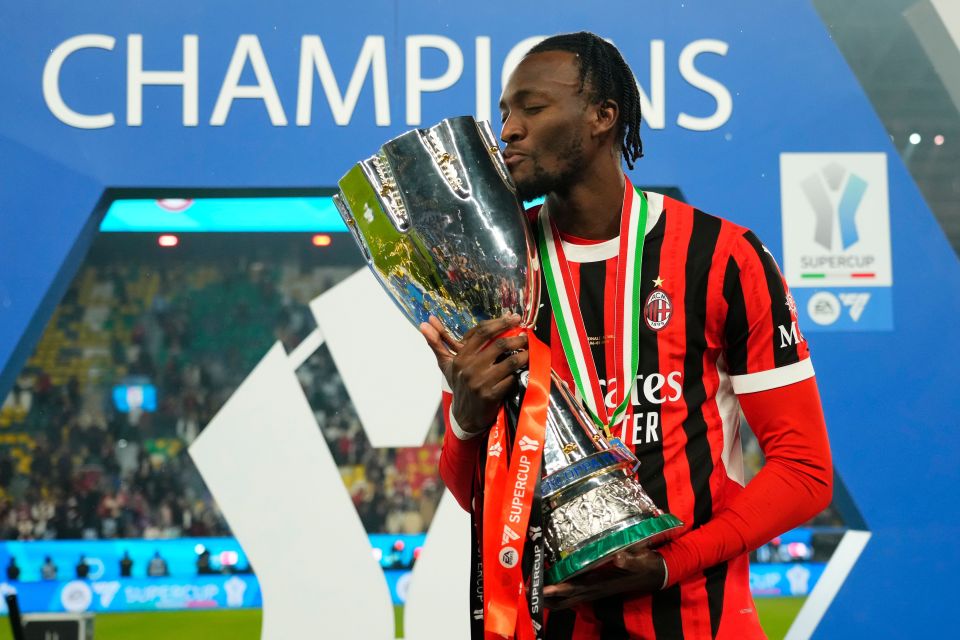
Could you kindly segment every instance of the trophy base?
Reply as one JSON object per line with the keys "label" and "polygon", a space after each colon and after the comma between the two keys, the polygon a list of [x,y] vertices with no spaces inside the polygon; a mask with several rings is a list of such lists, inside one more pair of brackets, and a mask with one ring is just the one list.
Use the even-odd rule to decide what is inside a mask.
{"label": "trophy base", "polygon": [[546,572],[546,584],[556,584],[574,577],[609,560],[615,552],[642,541],[646,541],[652,545],[667,537],[670,532],[681,527],[683,523],[673,515],[666,513],[659,516],[649,518],[615,533],[603,536],[598,539],[583,546],[552,565]]}

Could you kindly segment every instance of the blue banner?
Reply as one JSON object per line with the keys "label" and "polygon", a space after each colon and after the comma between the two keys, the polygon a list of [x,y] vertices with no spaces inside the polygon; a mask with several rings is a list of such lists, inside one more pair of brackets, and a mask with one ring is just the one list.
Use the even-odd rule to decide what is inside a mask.
{"label": "blue banner", "polygon": [[249,570],[249,561],[237,540],[231,537],[212,538],[185,538],[165,540],[122,539],[110,540],[68,540],[20,542],[10,541],[0,543],[0,562],[5,568],[12,556],[20,569],[20,583],[41,580],[40,570],[47,557],[57,566],[57,579],[62,580],[74,578],[76,567],[82,556],[89,566],[88,579],[93,580],[107,580],[120,578],[120,562],[126,552],[133,562],[131,577],[146,577],[147,566],[155,554],[159,554],[167,566],[168,576],[196,577],[198,554],[205,550],[210,552],[210,567],[214,572]]}
{"label": "blue banner", "polygon": [[[262,599],[259,583],[252,575],[242,576],[199,576],[191,579],[173,578],[128,578],[100,581],[75,580],[69,581],[52,581],[15,584],[22,612],[111,612],[261,607]],[[0,613],[6,613],[6,602],[0,604]],[[1,588],[10,588],[6,582]]]}
{"label": "blue banner", "polygon": [[[257,607],[263,606],[259,583],[253,575],[199,576],[191,578],[126,578],[111,580],[85,580],[22,582],[14,583],[23,612],[105,612]],[[774,564],[752,564],[750,571],[751,590],[755,597],[774,596],[807,596],[823,573],[825,563],[778,563]],[[408,570],[385,570],[384,574],[395,606],[405,604],[412,573]],[[0,603],[0,614],[6,613],[5,603]],[[1,588],[8,588],[10,583],[4,583]]]}

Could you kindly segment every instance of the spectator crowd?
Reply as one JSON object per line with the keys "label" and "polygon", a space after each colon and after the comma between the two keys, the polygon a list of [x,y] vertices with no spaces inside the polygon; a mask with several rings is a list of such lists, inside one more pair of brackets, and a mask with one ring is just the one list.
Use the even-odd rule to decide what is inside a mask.
{"label": "spectator crowd", "polygon": [[[185,451],[276,339],[291,351],[315,326],[307,302],[357,267],[311,266],[282,252],[275,260],[258,260],[242,254],[209,255],[170,262],[165,255],[143,255],[135,262],[109,259],[109,245],[97,260],[98,243],[58,306],[33,355],[0,409],[0,539],[62,539],[157,538],[230,535],[228,527]],[[297,373],[364,524],[371,533],[419,533],[428,526],[440,494],[439,481],[420,472],[411,480],[395,450],[377,450],[370,447],[327,350],[321,347]],[[134,389],[126,410],[113,398],[117,385]],[[153,387],[157,405],[150,408],[142,389]],[[440,430],[436,428],[431,441],[438,448]]]}

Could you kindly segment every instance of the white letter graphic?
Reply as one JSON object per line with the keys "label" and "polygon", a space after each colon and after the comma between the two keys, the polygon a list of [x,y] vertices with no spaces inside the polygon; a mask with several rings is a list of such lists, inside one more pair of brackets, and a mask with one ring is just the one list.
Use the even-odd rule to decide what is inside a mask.
{"label": "white letter graphic", "polygon": [[650,45],[650,99],[637,81],[641,106],[641,110],[644,120],[651,129],[664,129],[666,112],[665,101],[665,44],[663,40],[651,40]]}
{"label": "white letter graphic", "polygon": [[311,35],[302,37],[296,121],[297,126],[309,126],[311,122],[313,87],[313,70],[317,71],[336,124],[342,126],[349,125],[367,74],[372,66],[376,125],[387,126],[391,124],[387,73],[385,42],[383,36],[367,36],[355,66],[345,95],[341,96],[338,84],[322,42],[319,36]]}
{"label": "white letter graphic", "polygon": [[94,129],[110,127],[116,123],[113,113],[95,115],[81,114],[69,108],[64,101],[60,92],[59,79],[61,68],[67,57],[78,50],[86,48],[98,48],[112,51],[116,40],[110,36],[98,34],[85,34],[70,38],[59,45],[53,50],[44,67],[42,78],[42,89],[45,102],[55,117],[69,126],[84,129]]}
{"label": "white letter graphic", "polygon": [[[257,36],[248,34],[239,37],[211,117],[211,126],[224,126],[234,98],[254,98],[263,100],[268,112],[271,122],[275,126],[287,126],[287,120],[270,71]],[[256,85],[239,85],[240,78],[247,60],[249,58],[257,81]]]}
{"label": "white letter graphic", "polygon": [[724,56],[728,50],[728,44],[722,41],[710,39],[701,39],[693,42],[686,46],[681,53],[679,60],[680,73],[689,84],[713,96],[717,103],[716,111],[710,116],[703,118],[692,116],[682,112],[678,116],[677,125],[695,131],[706,131],[720,128],[732,115],[733,104],[731,96],[727,88],[719,82],[699,72],[694,65],[695,58],[702,53],[712,53]]}
{"label": "white letter graphic", "polygon": [[486,36],[478,36],[475,40],[476,68],[476,120],[481,121],[491,121],[491,39]]}
{"label": "white letter graphic", "polygon": [[[434,35],[413,35],[406,39],[406,105],[407,113],[406,124],[418,126],[421,122],[421,95],[425,92],[436,92],[448,88],[457,82],[462,73],[464,62],[462,52],[454,41],[446,37]],[[421,51],[424,47],[442,50],[449,60],[449,66],[441,76],[434,78],[422,78],[421,73]]]}
{"label": "white letter graphic", "polygon": [[142,126],[142,95],[144,85],[178,85],[183,87],[182,116],[184,126],[198,126],[198,35],[184,35],[183,40],[183,71],[143,71],[143,47],[141,34],[130,34],[128,38],[127,91],[127,125],[132,126]]}

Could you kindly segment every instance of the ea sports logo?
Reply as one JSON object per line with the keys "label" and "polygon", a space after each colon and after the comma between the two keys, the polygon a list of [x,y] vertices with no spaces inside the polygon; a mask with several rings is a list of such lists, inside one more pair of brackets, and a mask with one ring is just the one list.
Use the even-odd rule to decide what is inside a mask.
{"label": "ea sports logo", "polygon": [[840,302],[835,295],[827,291],[819,291],[812,295],[807,304],[807,310],[810,317],[814,322],[822,326],[833,325],[840,317],[842,308]]}
{"label": "ea sports logo", "polygon": [[67,583],[63,587],[60,594],[61,603],[66,611],[76,613],[84,612],[88,610],[93,602],[93,593],[90,587],[86,582],[80,580],[76,580]]}
{"label": "ea sports logo", "polygon": [[505,568],[509,569],[514,567],[518,563],[519,555],[515,549],[511,547],[505,547],[500,551],[499,558],[500,564]]}
{"label": "ea sports logo", "polygon": [[668,323],[672,315],[672,304],[669,297],[666,292],[661,289],[654,289],[648,296],[644,305],[644,318],[647,325],[651,330],[658,331],[662,330]]}

